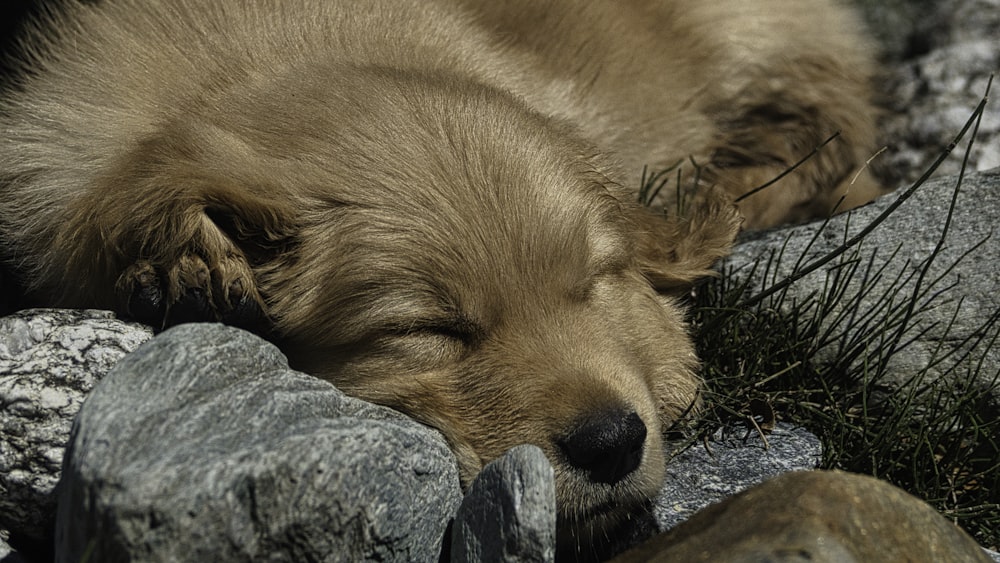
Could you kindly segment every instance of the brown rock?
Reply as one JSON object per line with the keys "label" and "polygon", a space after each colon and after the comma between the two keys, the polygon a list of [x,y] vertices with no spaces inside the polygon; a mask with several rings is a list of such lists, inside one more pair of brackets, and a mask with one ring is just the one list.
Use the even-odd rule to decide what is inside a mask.
{"label": "brown rock", "polygon": [[973,539],[922,501],[889,484],[871,477],[835,471],[809,471],[788,473],[703,510],[681,525],[618,557],[615,562],[657,561],[662,562],[759,562],[808,561],[812,563],[883,562],[992,562]]}

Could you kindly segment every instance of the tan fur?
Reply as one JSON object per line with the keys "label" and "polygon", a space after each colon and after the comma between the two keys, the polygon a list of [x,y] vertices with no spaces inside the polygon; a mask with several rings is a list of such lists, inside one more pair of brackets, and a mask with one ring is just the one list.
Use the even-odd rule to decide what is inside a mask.
{"label": "tan fur", "polygon": [[[846,191],[848,206],[863,203],[881,191],[867,175],[849,183],[872,149],[873,126],[865,82],[871,66],[851,15],[826,0],[622,0],[481,2],[470,0],[107,0],[94,6],[73,4],[29,40],[28,75],[2,105],[0,228],[7,259],[40,298],[53,305],[111,308],[128,314],[132,293],[162,277],[169,305],[193,289],[207,294],[215,317],[225,319],[240,298],[259,304],[268,317],[269,331],[297,367],[330,380],[351,394],[400,409],[443,431],[457,454],[465,482],[490,460],[520,442],[537,443],[556,464],[563,540],[578,548],[658,490],[665,471],[661,432],[697,402],[697,361],[675,298],[727,251],[740,222],[731,205],[700,190],[691,217],[665,219],[633,203],[642,165],[661,168],[688,157],[703,165],[701,181],[736,196],[775,176],[838,130],[841,136],[789,177],[739,205],[751,227],[828,214]],[[589,415],[619,409],[637,411],[648,430],[640,466],[617,484],[595,483],[567,463],[557,441]]]}

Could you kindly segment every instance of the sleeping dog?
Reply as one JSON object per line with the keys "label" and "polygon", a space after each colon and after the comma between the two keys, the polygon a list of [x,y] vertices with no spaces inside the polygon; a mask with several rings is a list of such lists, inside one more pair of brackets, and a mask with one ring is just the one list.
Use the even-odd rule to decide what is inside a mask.
{"label": "sleeping dog", "polygon": [[[531,442],[544,450],[556,469],[560,535],[565,550],[585,550],[659,490],[664,476],[663,431],[698,406],[698,365],[678,298],[726,252],[738,230],[809,219],[868,202],[882,191],[862,166],[873,150],[873,109],[869,102],[870,48],[851,13],[829,0],[509,0],[105,0],[95,3],[68,2],[28,28],[21,40],[20,74],[0,105],[0,236],[5,260],[36,301],[55,306],[107,308],[161,327],[187,321],[218,320],[256,330],[279,344],[297,368],[329,380],[349,394],[401,410],[444,433],[457,457],[464,483],[510,446]],[[644,169],[662,170],[679,162],[690,180],[664,191],[650,210],[634,195]],[[767,190],[739,198],[776,177],[839,131],[839,136]]]}

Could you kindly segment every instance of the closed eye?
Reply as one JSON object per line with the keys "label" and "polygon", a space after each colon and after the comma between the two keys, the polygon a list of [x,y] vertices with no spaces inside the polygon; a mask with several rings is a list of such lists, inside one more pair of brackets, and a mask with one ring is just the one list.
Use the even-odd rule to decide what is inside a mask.
{"label": "closed eye", "polygon": [[402,335],[414,335],[425,334],[443,337],[460,342],[468,346],[473,346],[483,340],[486,331],[477,323],[464,317],[453,317],[455,318],[432,319],[420,320],[405,324],[396,325],[388,331]]}
{"label": "closed eye", "polygon": [[449,323],[447,324],[433,324],[422,328],[421,332],[428,333],[459,341],[467,345],[471,345],[478,341],[478,331],[471,327],[467,326],[463,323]]}

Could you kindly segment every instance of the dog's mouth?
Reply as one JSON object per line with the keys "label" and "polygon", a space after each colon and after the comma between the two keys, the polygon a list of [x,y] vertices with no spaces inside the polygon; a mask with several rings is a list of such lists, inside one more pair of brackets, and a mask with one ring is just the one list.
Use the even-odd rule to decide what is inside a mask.
{"label": "dog's mouth", "polygon": [[638,468],[616,484],[597,483],[589,480],[586,486],[578,486],[586,477],[578,472],[567,472],[562,474],[563,482],[557,477],[558,504],[557,525],[557,559],[561,561],[603,561],[639,543],[657,531],[653,510],[653,498],[658,487],[651,491],[649,468]]}
{"label": "dog's mouth", "polygon": [[557,561],[603,561],[636,545],[656,532],[656,523],[653,513],[651,500],[626,504],[609,500],[569,514],[560,511],[557,523]]}

